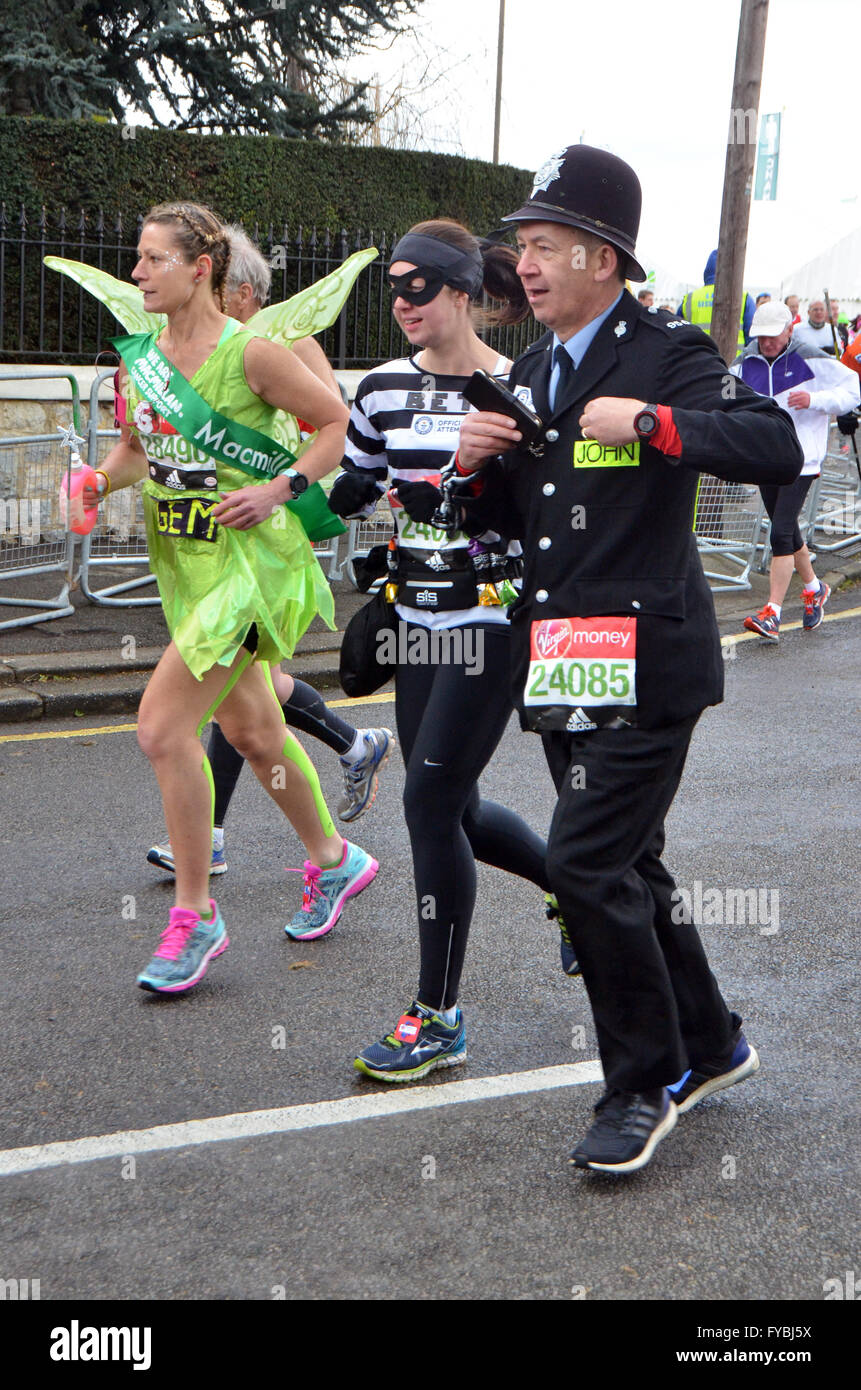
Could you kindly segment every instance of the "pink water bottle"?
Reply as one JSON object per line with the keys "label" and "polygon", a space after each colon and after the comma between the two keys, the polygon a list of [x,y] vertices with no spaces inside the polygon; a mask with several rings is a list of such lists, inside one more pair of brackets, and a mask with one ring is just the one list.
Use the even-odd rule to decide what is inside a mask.
{"label": "pink water bottle", "polygon": [[76,435],[73,426],[66,430],[60,430],[63,444],[68,445],[71,450],[71,461],[70,474],[64,474],[61,484],[59,501],[61,520],[72,531],[81,535],[88,535],[95,525],[98,515],[98,504],[85,508],[82,495],[84,488],[89,485],[93,491],[99,492],[96,472],[83,462],[77,446],[83,443],[83,439]]}

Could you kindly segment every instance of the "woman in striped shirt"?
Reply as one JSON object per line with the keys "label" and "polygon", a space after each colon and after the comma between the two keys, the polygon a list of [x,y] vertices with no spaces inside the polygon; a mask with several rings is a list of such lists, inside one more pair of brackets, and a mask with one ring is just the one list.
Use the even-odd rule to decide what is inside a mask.
{"label": "woman in striped shirt", "polygon": [[[404,806],[413,854],[421,961],[418,992],[390,1034],[358,1055],[355,1066],[366,1074],[383,1081],[415,1081],[437,1066],[456,1066],[466,1060],[465,1023],[456,1001],[476,891],[475,859],[507,870],[546,888],[544,841],[515,814],[479,795],[478,780],[501,740],[511,712],[507,604],[515,597],[521,547],[491,532],[474,538],[438,525],[440,471],[451,462],[467,405],[461,391],[476,368],[504,377],[511,365],[476,334],[477,323],[517,323],[528,314],[512,248],[479,241],[456,221],[436,220],[417,225],[395,245],[389,271],[395,319],[411,346],[410,356],[373,368],[359,386],[349,422],[344,470],[331,490],[330,505],[344,517],[368,517],[387,491],[396,526],[396,567],[388,575],[396,590],[396,717],[406,768]],[[473,303],[484,293],[501,304],[493,315],[481,314]]]}

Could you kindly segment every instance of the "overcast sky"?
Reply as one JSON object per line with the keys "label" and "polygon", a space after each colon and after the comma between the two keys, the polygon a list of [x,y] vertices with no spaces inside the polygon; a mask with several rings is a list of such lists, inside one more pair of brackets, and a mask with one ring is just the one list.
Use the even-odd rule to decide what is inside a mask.
{"label": "overcast sky", "polygon": [[[610,149],[633,165],[643,183],[643,210],[638,247],[641,261],[658,263],[679,279],[699,283],[705,260],[717,241],[740,0],[506,0],[500,160],[534,171],[554,149],[581,140]],[[861,113],[858,100],[861,63],[861,0],[770,0],[760,112],[783,112],[777,200],[771,203],[753,202],[745,280],[750,289],[778,289],[789,273],[861,223]],[[414,32],[353,66],[363,77],[378,72],[384,88],[401,74],[417,83],[430,56],[427,90],[412,100],[423,110],[421,147],[491,159],[499,0],[421,0]]]}

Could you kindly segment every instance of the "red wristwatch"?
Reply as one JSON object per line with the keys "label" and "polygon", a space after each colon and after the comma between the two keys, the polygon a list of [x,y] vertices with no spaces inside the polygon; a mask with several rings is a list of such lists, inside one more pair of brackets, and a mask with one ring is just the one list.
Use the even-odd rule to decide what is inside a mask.
{"label": "red wristwatch", "polygon": [[633,426],[639,438],[647,442],[651,439],[659,427],[658,406],[650,404],[636,414],[633,422]]}

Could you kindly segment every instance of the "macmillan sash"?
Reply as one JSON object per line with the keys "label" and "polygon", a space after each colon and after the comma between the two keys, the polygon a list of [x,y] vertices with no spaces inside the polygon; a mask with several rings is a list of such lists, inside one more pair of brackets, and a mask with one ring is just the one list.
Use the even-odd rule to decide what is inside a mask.
{"label": "macmillan sash", "polygon": [[[213,457],[255,478],[270,480],[292,466],[297,458],[291,451],[254,428],[232,420],[213,409],[156,346],[154,333],[116,336],[111,341],[121,357],[136,389],[160,416],[190,444]],[[300,497],[285,504],[298,518],[312,542],[344,533],[346,527],[328,507],[325,494],[319,483],[312,483]]]}

